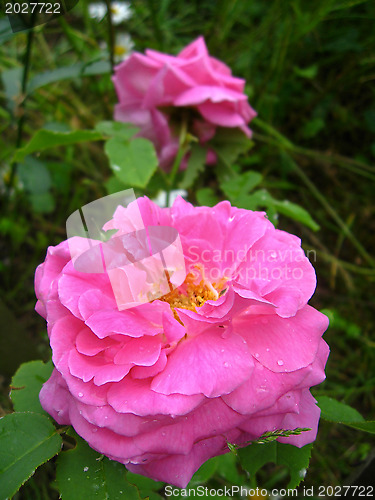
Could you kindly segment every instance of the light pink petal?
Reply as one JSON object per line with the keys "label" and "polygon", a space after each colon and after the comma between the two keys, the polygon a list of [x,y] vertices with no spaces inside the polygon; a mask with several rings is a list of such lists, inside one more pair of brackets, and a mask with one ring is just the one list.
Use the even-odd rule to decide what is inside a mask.
{"label": "light pink petal", "polygon": [[[201,105],[208,101],[215,106],[219,111],[224,104],[232,103],[232,105],[241,101],[247,101],[247,97],[243,94],[232,90],[217,86],[209,85],[198,85],[179,94],[174,100],[173,104],[176,106],[194,106]],[[212,124],[216,122],[211,120]]]}
{"label": "light pink petal", "polygon": [[208,56],[208,50],[206,46],[205,41],[203,36],[199,36],[199,37],[188,45],[178,54],[178,58],[181,59],[187,59],[198,56]]}
{"label": "light pink petal", "polygon": [[146,93],[153,78],[160,68],[161,64],[139,53],[133,53],[130,57],[120,64],[115,69],[115,75],[113,76],[113,80],[117,93],[120,102],[129,100],[129,96],[140,98]]}
{"label": "light pink petal", "polygon": [[231,335],[227,338],[221,338],[221,328],[211,328],[197,337],[188,338],[179,344],[177,348],[169,355],[167,365],[163,372],[156,376],[150,385],[152,389],[162,394],[177,394],[192,395],[201,393],[209,397],[214,397],[231,392],[249,377],[253,368],[252,358],[249,354],[246,343],[242,338],[236,335]]}
{"label": "light pink petal", "polygon": [[215,102],[206,101],[196,107],[201,114],[208,122],[224,127],[232,128],[235,127],[242,127],[247,124],[250,120],[256,116],[255,112],[245,101],[243,106],[240,105],[241,103],[237,101],[233,102],[229,100],[224,101],[219,104]]}
{"label": "light pink petal", "polygon": [[143,102],[143,106],[146,108],[152,108],[158,106],[165,106],[172,105],[177,96],[178,96],[195,85],[195,81],[184,71],[176,66],[166,65],[159,71],[151,83],[145,95]]}

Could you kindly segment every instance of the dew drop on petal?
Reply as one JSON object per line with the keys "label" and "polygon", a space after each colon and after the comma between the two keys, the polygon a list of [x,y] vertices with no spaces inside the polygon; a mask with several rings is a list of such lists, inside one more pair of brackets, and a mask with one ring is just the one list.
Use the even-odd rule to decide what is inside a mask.
{"label": "dew drop on petal", "polygon": [[79,392],[78,395],[79,397],[83,397],[83,393],[81,392]]}
{"label": "dew drop on petal", "polygon": [[283,366],[284,362],[283,360],[278,360],[277,363],[279,366]]}

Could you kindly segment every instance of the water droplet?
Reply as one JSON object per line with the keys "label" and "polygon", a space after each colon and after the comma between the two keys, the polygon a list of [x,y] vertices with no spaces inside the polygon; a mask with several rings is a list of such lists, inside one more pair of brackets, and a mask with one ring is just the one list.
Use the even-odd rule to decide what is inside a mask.
{"label": "water droplet", "polygon": [[98,429],[95,427],[92,429],[92,432],[97,432]]}
{"label": "water droplet", "polygon": [[87,472],[89,469],[88,465],[87,467],[86,465],[83,469],[84,472]]}
{"label": "water droplet", "polygon": [[270,348],[266,348],[266,351],[269,352],[270,350]]}
{"label": "water droplet", "polygon": [[283,366],[284,362],[283,360],[278,360],[277,363],[279,366]]}
{"label": "water droplet", "polygon": [[66,479],[69,481],[72,479],[69,477]]}
{"label": "water droplet", "polygon": [[79,392],[78,395],[79,397],[83,397],[83,393],[81,392]]}
{"label": "water droplet", "polygon": [[166,432],[164,430],[161,434],[163,435],[161,436],[165,436],[166,434]]}
{"label": "water droplet", "polygon": [[259,353],[255,353],[254,355],[257,359],[259,357]]}
{"label": "water droplet", "polygon": [[229,367],[229,363],[228,362],[225,362],[223,363],[224,367],[227,367],[225,368]]}
{"label": "water droplet", "polygon": [[307,472],[306,468],[304,468],[299,471],[299,475],[302,479],[303,478],[305,477]]}
{"label": "water droplet", "polygon": [[225,349],[221,349],[221,352],[224,353],[225,351]]}

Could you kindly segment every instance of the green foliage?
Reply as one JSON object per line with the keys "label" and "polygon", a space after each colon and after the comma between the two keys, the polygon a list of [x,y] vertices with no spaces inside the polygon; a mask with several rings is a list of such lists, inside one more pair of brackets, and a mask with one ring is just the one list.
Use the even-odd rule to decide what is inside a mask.
{"label": "green foliage", "polygon": [[36,132],[29,142],[15,153],[13,160],[17,162],[21,161],[28,155],[35,152],[40,152],[50,148],[53,148],[59,146],[64,146],[81,142],[101,140],[103,136],[98,132],[90,130],[78,130],[65,132],[42,129]]}
{"label": "green foliage", "polygon": [[251,476],[256,474],[265,464],[272,462],[278,465],[282,465],[288,468],[290,475],[290,480],[286,488],[294,489],[304,479],[310,460],[312,445],[306,445],[301,448],[291,445],[275,441],[265,444],[259,444],[255,443],[239,450],[238,453],[242,466],[248,471]]}
{"label": "green foliage", "polygon": [[138,489],[127,481],[125,466],[119,463],[102,456],[90,448],[85,441],[80,438],[73,430],[69,430],[67,434],[74,438],[76,445],[74,449],[63,452],[59,455],[57,462],[57,480],[62,500],[85,500],[89,499],[118,500],[125,498],[131,500],[141,500]]}
{"label": "green foliage", "polygon": [[13,495],[19,488],[33,473],[37,467],[48,460],[59,452],[61,447],[61,438],[52,424],[45,416],[35,413],[15,413],[4,416],[0,421],[0,490],[1,500],[5,500]]}
{"label": "green foliage", "polygon": [[104,136],[115,137],[129,141],[137,133],[139,129],[128,123],[119,122],[111,121],[103,121],[96,124],[95,129],[99,132]]}
{"label": "green foliage", "polygon": [[191,153],[189,158],[187,167],[184,173],[183,178],[180,183],[179,187],[182,189],[186,189],[192,186],[199,175],[203,172],[206,158],[207,150],[198,145],[194,145],[191,149]]}
{"label": "green foliage", "polygon": [[39,393],[43,385],[48,379],[52,372],[53,366],[51,361],[47,363],[38,360],[22,364],[12,378],[10,395],[13,403],[14,410],[17,412],[32,412],[48,415],[42,408],[39,401]]}
{"label": "green foliage", "polygon": [[[277,226],[302,236],[306,248],[317,249],[316,271],[318,278],[317,306],[328,307],[331,326],[325,337],[331,349],[325,384],[317,389],[355,406],[364,415],[373,415],[374,325],[372,295],[374,276],[373,259],[368,258],[373,245],[373,192],[375,153],[373,87],[375,3],[368,0],[308,0],[235,2],[203,0],[199,2],[162,1],[156,10],[154,1],[132,1],[133,17],[115,29],[115,34],[127,30],[131,35],[139,52],[148,47],[174,54],[199,34],[204,35],[211,54],[229,64],[234,75],[246,79],[246,92],[259,117],[249,124],[254,133],[251,141],[236,129],[219,129],[211,145],[219,157],[217,165],[203,168],[203,151],[194,146],[187,171],[177,174],[176,181],[189,190],[189,200],[211,207],[226,197],[236,206],[266,211],[269,219]],[[0,374],[9,377],[23,360],[48,355],[49,347],[43,324],[32,311],[36,300],[32,285],[35,268],[44,258],[46,246],[62,241],[67,216],[79,207],[108,193],[138,186],[137,195],[153,195],[169,186],[170,175],[155,169],[155,155],[128,148],[137,129],[110,121],[116,97],[111,79],[108,51],[101,46],[109,41],[107,19],[100,22],[89,17],[85,0],[81,1],[68,16],[37,28],[28,47],[29,33],[12,33],[7,18],[0,19],[1,119],[0,157],[2,204],[0,223],[0,273],[2,296],[0,305],[5,333],[0,339]],[[357,465],[367,457],[373,445],[374,424],[349,407],[324,396],[317,396],[323,414],[307,484],[344,484]],[[21,366],[11,384],[25,389],[11,391],[15,411],[41,411],[37,394],[49,370],[40,362]],[[238,470],[235,453],[229,453],[206,463],[192,479],[210,484],[245,484],[248,479]],[[53,478],[53,463],[42,485],[34,475],[20,494],[21,499],[51,498],[57,493],[47,483]],[[142,495],[160,499],[157,483],[128,473],[128,481],[137,483]],[[112,166],[121,166],[110,178],[102,141],[114,141]],[[256,473],[260,484],[270,484],[270,465]],[[13,188],[7,191],[13,159],[18,162]],[[1,405],[7,410],[8,378],[3,382]],[[268,446],[279,448],[279,443],[248,446],[265,454]],[[273,481],[286,478],[276,468]],[[30,47],[28,72],[24,63]],[[323,420],[346,424],[332,426]],[[60,126],[51,132],[50,123]]]}
{"label": "green foliage", "polygon": [[111,138],[106,142],[105,149],[109,159],[111,168],[117,178],[126,185],[130,187],[138,187],[142,188],[146,187],[148,182],[157,168],[158,163],[157,158],[153,144],[149,141],[142,138],[138,138],[128,141],[126,139],[116,136]]}
{"label": "green foliage", "polygon": [[322,418],[328,421],[333,422],[341,423],[353,428],[373,434],[375,434],[375,421],[366,421],[358,411],[351,407],[330,397],[324,396],[317,397],[319,407],[321,408],[321,414]]}

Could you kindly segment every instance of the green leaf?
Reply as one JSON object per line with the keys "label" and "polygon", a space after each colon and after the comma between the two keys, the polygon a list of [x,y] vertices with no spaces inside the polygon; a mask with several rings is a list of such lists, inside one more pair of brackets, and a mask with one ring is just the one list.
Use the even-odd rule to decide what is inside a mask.
{"label": "green leaf", "polygon": [[327,396],[321,396],[316,398],[318,402],[318,405],[321,409],[321,417],[325,420],[332,422],[344,424],[355,429],[367,432],[375,435],[375,421],[366,421],[360,413],[352,407]]}
{"label": "green leaf", "polygon": [[235,162],[239,155],[248,151],[253,146],[253,142],[238,128],[227,128],[219,127],[214,138],[210,143],[220,159],[227,165],[231,166]]}
{"label": "green leaf", "polygon": [[262,181],[262,176],[260,173],[253,171],[248,171],[221,183],[220,186],[223,191],[232,203],[235,204],[238,198],[248,194],[248,193]]}
{"label": "green leaf", "polygon": [[44,163],[35,158],[30,157],[26,157],[23,163],[19,164],[17,170],[18,175],[20,180],[23,184],[26,190],[33,194],[41,194],[47,192],[51,186],[51,178],[50,173],[48,169]]}
{"label": "green leaf", "polygon": [[164,483],[159,481],[155,481],[152,479],[138,474],[132,473],[128,471],[126,474],[126,478],[128,482],[136,486],[140,490],[148,490],[157,491],[163,487]]}
{"label": "green leaf", "polygon": [[112,461],[96,452],[88,446],[89,445],[70,428],[67,434],[75,438],[76,446],[73,450],[66,451],[60,454],[57,461],[57,481],[62,500],[86,500],[90,499],[103,500],[121,500],[125,498],[128,500],[140,500],[140,496],[137,488],[126,480],[126,469],[124,465],[116,461]]}
{"label": "green leaf", "polygon": [[13,403],[14,410],[18,412],[25,412],[29,411],[46,415],[49,416],[42,408],[39,401],[39,393],[43,385],[49,378],[53,369],[52,361],[47,362],[46,364],[39,360],[22,364],[12,378],[11,387],[11,392],[10,396]]}
{"label": "green leaf", "polygon": [[280,201],[273,199],[272,204],[276,210],[280,213],[300,222],[314,231],[318,231],[320,227],[314,220],[306,210],[298,205],[287,200]]}
{"label": "green leaf", "polygon": [[133,124],[114,121],[103,121],[96,124],[95,129],[99,132],[104,136],[113,137],[117,137],[121,138],[125,140],[129,140],[140,130],[136,126],[135,128]]}
{"label": "green leaf", "polygon": [[14,413],[4,416],[0,421],[0,485],[1,499],[3,500],[14,495],[21,485],[32,475],[36,468],[51,458],[59,452],[61,448],[62,441],[60,436],[53,425],[45,416],[35,413]]}
{"label": "green leaf", "polygon": [[306,445],[301,448],[288,444],[281,443],[274,441],[266,444],[259,444],[255,443],[245,448],[238,450],[238,454],[240,458],[241,464],[251,475],[255,475],[261,467],[270,462],[280,465],[284,465],[288,468],[290,475],[290,480],[286,488],[294,489],[304,479],[311,455],[312,444]]}
{"label": "green leaf", "polygon": [[142,138],[136,138],[129,142],[114,136],[106,142],[105,151],[109,159],[111,168],[116,176],[124,183],[132,187],[138,187],[142,188],[146,187],[148,182],[157,168],[158,162],[155,150],[153,145],[149,140]]}
{"label": "green leaf", "polygon": [[111,69],[108,61],[93,61],[95,62],[73,64],[73,65],[60,67],[56,69],[43,72],[36,75],[30,80],[27,86],[27,93],[29,94],[43,86],[63,80],[75,78],[81,78],[85,76],[90,76],[98,74],[103,74],[110,73]]}
{"label": "green leaf", "polygon": [[39,213],[52,213],[55,208],[55,200],[50,192],[38,194],[29,194],[29,198],[34,212]]}
{"label": "green leaf", "polygon": [[196,193],[196,197],[199,204],[199,205],[206,206],[213,206],[220,202],[220,200],[213,190],[212,188],[203,188],[198,190]]}
{"label": "green leaf", "polygon": [[318,67],[316,64],[305,68],[301,68],[297,66],[294,66],[293,69],[296,75],[300,76],[300,77],[308,79],[312,79],[316,77],[318,71]]}
{"label": "green leaf", "polygon": [[180,189],[186,189],[192,186],[194,182],[198,176],[204,169],[207,154],[207,150],[198,145],[194,145],[191,150],[191,154],[188,161],[187,169],[185,170],[183,178],[179,185]]}
{"label": "green leaf", "polygon": [[375,434],[375,421],[365,421],[361,422],[357,422],[345,423],[345,425],[349,426],[355,429],[363,431],[368,433]]}
{"label": "green leaf", "polygon": [[27,144],[22,148],[17,150],[12,161],[20,162],[28,155],[35,152],[39,152],[54,147],[78,143],[81,142],[102,140],[102,136],[99,132],[88,130],[79,130],[67,132],[55,131],[39,129]]}
{"label": "green leaf", "polygon": [[193,487],[202,484],[207,483],[215,473],[217,467],[217,463],[215,459],[210,459],[203,464],[195,473],[189,482],[188,487]]}
{"label": "green leaf", "polygon": [[327,396],[321,396],[316,398],[319,406],[321,410],[321,417],[326,420],[333,422],[344,423],[360,422],[364,422],[364,418],[362,416],[358,411],[351,407],[334,399]]}
{"label": "green leaf", "polygon": [[17,67],[4,71],[2,71],[1,76],[4,88],[5,95],[7,102],[7,106],[9,110],[13,112],[16,107],[17,101],[21,93],[22,83],[22,67]]}

